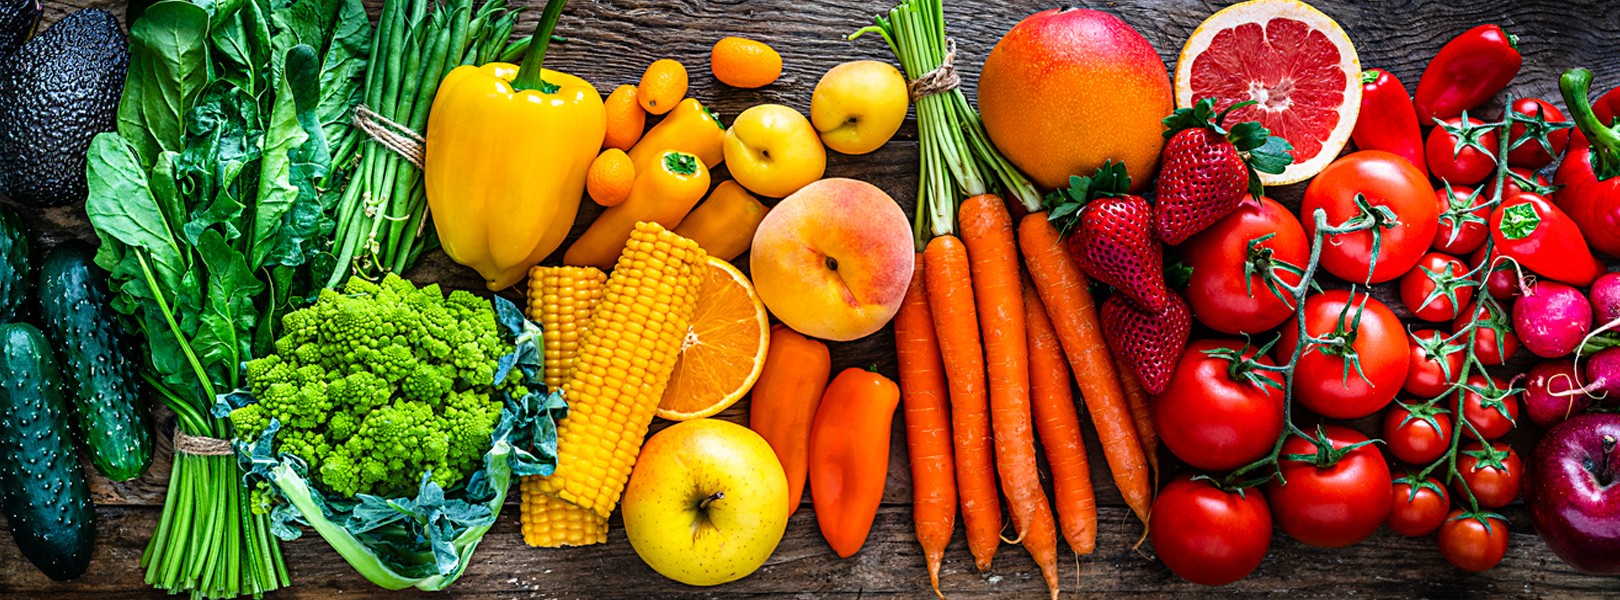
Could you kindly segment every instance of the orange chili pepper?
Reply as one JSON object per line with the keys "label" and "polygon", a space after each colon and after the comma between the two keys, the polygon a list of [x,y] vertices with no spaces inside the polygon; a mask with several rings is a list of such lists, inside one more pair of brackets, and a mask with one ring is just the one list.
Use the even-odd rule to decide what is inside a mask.
{"label": "orange chili pepper", "polygon": [[830,377],[830,358],[828,348],[820,341],[806,337],[778,323],[772,329],[765,364],[752,391],[749,427],[767,440],[781,462],[787,477],[790,516],[800,506],[808,469],[811,429]]}
{"label": "orange chili pepper", "polygon": [[811,435],[809,471],[812,498],[818,523],[825,539],[840,557],[850,557],[864,544],[879,507],[886,482],[892,420],[900,401],[900,390],[895,383],[882,375],[851,367],[840,373],[829,385],[817,412]]}

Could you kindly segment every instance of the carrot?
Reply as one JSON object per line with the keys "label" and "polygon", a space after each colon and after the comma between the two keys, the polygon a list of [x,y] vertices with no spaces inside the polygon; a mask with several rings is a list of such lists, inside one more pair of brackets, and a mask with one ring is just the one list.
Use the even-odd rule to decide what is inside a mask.
{"label": "carrot", "polygon": [[1152,492],[1146,460],[1109,351],[1102,337],[1097,309],[1087,288],[1089,282],[1063,247],[1058,232],[1048,221],[1044,212],[1025,216],[1019,228],[1020,246],[1040,296],[1046,305],[1086,404],[1117,486],[1126,502],[1143,522],[1147,521]]}
{"label": "carrot", "polygon": [[[1002,489],[1018,527],[1018,540],[1023,541],[1049,579],[1055,598],[1056,546],[1052,512],[1039,478],[1029,395],[1030,378],[1023,297],[1013,221],[1001,197],[985,194],[966,199],[958,209],[959,228],[969,256],[971,277],[986,356],[995,456]],[[1046,527],[1044,532],[1031,531],[1031,527]]]}
{"label": "carrot", "polygon": [[1057,515],[1066,540],[1076,554],[1085,554],[1094,551],[1097,531],[1097,517],[1095,501],[1077,407],[1072,396],[1070,375],[1059,339],[1045,308],[1031,282],[1026,281],[1024,296],[1027,316],[1034,419],[1052,474]]}
{"label": "carrot", "polygon": [[[1023,546],[1028,550],[1042,571],[1043,578],[1047,583],[1052,600],[1057,600],[1060,593],[1057,566],[1057,545],[1055,528],[1052,513],[1048,510],[1034,513],[1035,519],[1022,542]],[[1023,529],[1015,512],[1012,516],[1012,524],[1015,529]]]}
{"label": "carrot", "polygon": [[1113,355],[1114,362],[1135,426],[1141,446],[1156,481],[1159,473],[1159,466],[1157,458],[1158,436],[1153,424],[1148,395],[1134,371],[1128,367],[1118,355]]}
{"label": "carrot", "polygon": [[950,420],[951,416],[945,371],[929,308],[924,278],[925,255],[919,251],[916,256],[914,273],[900,310],[894,320],[907,441],[912,473],[914,528],[925,555],[930,581],[936,594],[943,598],[939,588],[939,573],[944,551],[954,531],[957,506],[957,485],[955,475]]}
{"label": "carrot", "polygon": [[961,240],[950,234],[932,238],[925,250],[925,286],[946,372],[951,402],[958,495],[966,528],[969,549],[979,570],[987,570],[1000,541],[1001,517],[992,451],[985,367],[973,294],[968,256]]}

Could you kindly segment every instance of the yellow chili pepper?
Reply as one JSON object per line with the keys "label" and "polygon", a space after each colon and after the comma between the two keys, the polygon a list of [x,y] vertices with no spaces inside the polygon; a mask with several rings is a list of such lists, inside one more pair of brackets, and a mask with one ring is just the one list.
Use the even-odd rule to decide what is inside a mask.
{"label": "yellow chili pepper", "polygon": [[694,154],[710,169],[724,161],[723,145],[726,129],[715,114],[692,97],[683,100],[629,150],[628,154],[638,173],[644,172],[655,159],[667,150],[672,150]]}
{"label": "yellow chili pepper", "polygon": [[694,154],[666,150],[651,168],[638,174],[627,199],[605,211],[568,250],[564,257],[564,264],[574,266],[594,266],[605,270],[613,267],[638,221],[653,222],[668,228],[680,222],[708,190],[710,175],[702,161]]}
{"label": "yellow chili pepper", "polygon": [[503,289],[519,282],[529,270],[561,245],[575,218],[589,168],[605,136],[605,112],[600,94],[591,85],[578,77],[541,68],[546,48],[565,0],[550,0],[521,68],[506,63],[457,67],[446,76],[434,100],[427,129],[425,182],[430,211],[442,246],[453,260],[478,270],[491,290]]}
{"label": "yellow chili pepper", "polygon": [[769,209],[733,179],[719,184],[706,200],[689,214],[673,231],[679,235],[693,240],[711,255],[726,261],[730,261],[749,249],[755,232]]}

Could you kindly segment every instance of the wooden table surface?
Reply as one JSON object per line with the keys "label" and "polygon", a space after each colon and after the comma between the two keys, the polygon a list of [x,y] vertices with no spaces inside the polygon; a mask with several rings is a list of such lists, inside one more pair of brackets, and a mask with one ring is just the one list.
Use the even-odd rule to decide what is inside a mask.
{"label": "wooden table surface", "polygon": [[[678,58],[691,71],[691,95],[720,112],[726,121],[748,106],[775,101],[808,113],[809,95],[822,73],[840,62],[859,59],[894,60],[879,38],[842,39],[890,7],[889,0],[573,0],[565,11],[558,32],[571,40],[552,48],[546,65],[582,76],[604,92],[636,80],[654,58]],[[1150,543],[1135,547],[1143,531],[1114,488],[1089,423],[1086,428],[1099,506],[1100,533],[1095,554],[1059,562],[1064,594],[1182,598],[1241,595],[1367,597],[1540,597],[1613,596],[1620,581],[1579,574],[1552,555],[1535,534],[1520,503],[1504,509],[1513,533],[1507,558],[1492,571],[1472,575],[1453,568],[1440,557],[1433,535],[1409,540],[1382,529],[1360,545],[1334,551],[1306,547],[1277,531],[1267,561],[1247,579],[1225,588],[1206,588],[1182,581],[1153,559]],[[667,580],[645,566],[629,545],[616,514],[607,545],[567,549],[533,549],[522,544],[515,508],[509,507],[476,551],[473,564],[445,598],[696,598],[701,597],[930,598],[921,552],[912,535],[908,462],[897,417],[884,503],[865,548],[851,559],[838,559],[821,537],[808,504],[793,517],[784,540],[761,570],[737,582],[713,588],[690,587]],[[1494,22],[1519,35],[1525,65],[1510,90],[1558,101],[1556,78],[1567,67],[1593,68],[1600,91],[1620,84],[1620,2],[1605,0],[1513,2],[1368,1],[1320,0],[1315,5],[1346,27],[1365,67],[1383,67],[1414,87],[1426,61],[1443,43],[1476,24]],[[144,584],[138,561],[158,518],[168,474],[169,440],[163,435],[157,462],[146,476],[127,483],[94,482],[99,537],[90,572],[70,583],[51,582],[19,555],[7,532],[0,531],[0,598],[109,600],[164,597]],[[313,533],[282,546],[294,584],[272,598],[426,598],[420,591],[386,592],[362,579]],[[1043,597],[1046,586],[1023,548],[1003,544],[989,573],[975,572],[960,531],[946,553],[941,589],[951,598]],[[1044,0],[946,0],[948,31],[958,42],[963,83],[972,99],[979,67],[996,40],[1025,15],[1053,6]],[[916,197],[918,152],[913,121],[878,152],[856,158],[829,152],[827,175],[864,179],[886,190],[910,213]],[[1142,31],[1172,69],[1184,39],[1204,18],[1228,2],[1158,1],[1083,3],[1116,13]],[[739,35],[768,42],[784,56],[784,76],[766,88],[742,91],[718,84],[706,67],[712,42],[725,35]],[[860,341],[830,344],[835,368],[872,365],[891,378],[897,374],[891,327]],[[23,210],[43,248],[69,238],[95,239],[80,206],[46,210]],[[434,253],[409,275],[418,282],[472,289],[482,288],[475,274]],[[82,6],[100,6],[122,15],[120,0],[48,0],[49,23]],[[1303,185],[1272,189],[1272,196],[1296,208]],[[1540,431],[1520,430],[1510,439],[1526,452]],[[746,399],[721,416],[746,424]],[[1391,285],[1375,292],[1406,317]],[[587,201],[575,235],[600,211]],[[1377,420],[1368,417],[1351,425],[1373,434]],[[526,16],[520,34],[532,29],[537,9]],[[1161,452],[1168,468],[1179,468],[1168,452]],[[540,0],[514,0],[514,4],[544,5]],[[1500,100],[1485,115],[1499,115]]]}

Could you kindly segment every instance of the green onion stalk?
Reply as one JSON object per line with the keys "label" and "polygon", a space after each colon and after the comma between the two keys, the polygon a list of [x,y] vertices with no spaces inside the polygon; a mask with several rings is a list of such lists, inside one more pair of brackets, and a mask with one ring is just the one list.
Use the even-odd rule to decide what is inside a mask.
{"label": "green onion stalk", "polygon": [[[1040,212],[1042,197],[1035,188],[991,143],[979,115],[959,88],[947,83],[951,88],[915,99],[922,159],[914,234],[917,247],[922,249],[931,237],[954,233],[956,210],[961,199],[988,193],[998,185],[1008,199],[1015,200],[1031,212]],[[906,0],[875,20],[876,25],[864,28],[849,36],[851,40],[865,33],[879,33],[888,44],[911,81],[938,78],[941,74],[933,74],[955,50],[945,37],[945,23],[941,0]],[[944,87],[935,80],[933,88]]]}
{"label": "green onion stalk", "polygon": [[[365,82],[363,106],[399,127],[385,126],[420,143],[439,84],[452,69],[465,65],[482,65],[501,58],[522,9],[507,9],[506,0],[487,0],[474,11],[473,0],[452,0],[440,7],[436,0],[386,0],[377,26]],[[404,273],[432,241],[422,169],[376,140],[368,138],[348,160],[358,160],[358,166],[336,209],[336,265],[325,284],[331,288],[346,280],[351,273],[375,280],[388,273]]]}

